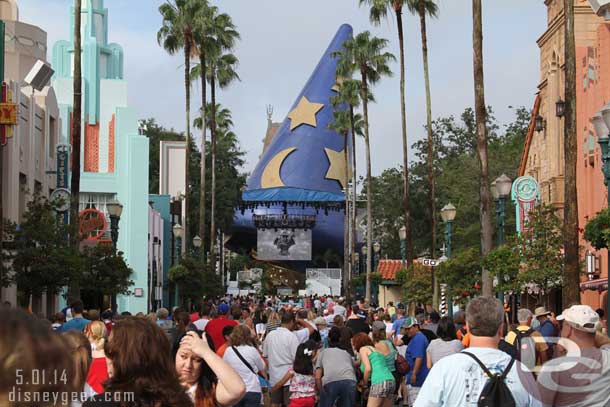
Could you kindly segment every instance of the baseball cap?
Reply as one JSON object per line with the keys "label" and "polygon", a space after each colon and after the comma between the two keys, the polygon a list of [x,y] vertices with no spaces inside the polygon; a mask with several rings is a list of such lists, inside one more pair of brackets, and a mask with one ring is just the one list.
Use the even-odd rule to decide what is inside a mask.
{"label": "baseball cap", "polygon": [[385,330],[386,327],[384,322],[379,320],[377,320],[373,322],[372,326],[372,330],[375,331],[380,331]]}
{"label": "baseball cap", "polygon": [[366,311],[362,310],[359,310],[355,312],[357,316],[358,315],[361,318],[366,318],[367,314]]}
{"label": "baseball cap", "polygon": [[223,315],[227,313],[228,312],[230,308],[228,304],[224,303],[222,303],[218,306],[218,310],[219,314]]}
{"label": "baseball cap", "polygon": [[415,325],[419,326],[419,323],[417,319],[413,317],[407,317],[404,322],[403,321],[402,327],[407,328],[409,328]]}
{"label": "baseball cap", "polygon": [[599,324],[599,316],[589,305],[573,305],[573,306],[563,311],[556,319],[560,321],[565,321],[576,329],[586,332],[595,333]]}

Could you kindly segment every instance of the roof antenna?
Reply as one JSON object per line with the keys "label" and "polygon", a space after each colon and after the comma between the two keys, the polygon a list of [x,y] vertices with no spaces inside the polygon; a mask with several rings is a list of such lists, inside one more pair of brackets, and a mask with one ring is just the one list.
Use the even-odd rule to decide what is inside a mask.
{"label": "roof antenna", "polygon": [[273,106],[271,105],[266,105],[267,119],[270,127],[271,124],[273,112]]}

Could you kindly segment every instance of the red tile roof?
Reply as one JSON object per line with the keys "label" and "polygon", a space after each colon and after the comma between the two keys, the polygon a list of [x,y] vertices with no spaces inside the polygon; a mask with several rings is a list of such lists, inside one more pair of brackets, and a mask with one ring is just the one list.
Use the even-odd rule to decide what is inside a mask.
{"label": "red tile roof", "polygon": [[402,265],[402,260],[381,259],[378,264],[376,271],[380,273],[383,280],[396,280],[396,273],[403,268]]}

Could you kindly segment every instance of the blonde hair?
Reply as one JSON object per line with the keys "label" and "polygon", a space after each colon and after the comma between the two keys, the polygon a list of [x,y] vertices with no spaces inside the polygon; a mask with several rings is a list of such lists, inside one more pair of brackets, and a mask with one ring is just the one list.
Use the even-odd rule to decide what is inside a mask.
{"label": "blonde hair", "polygon": [[95,345],[95,350],[103,350],[106,340],[107,335],[107,331],[106,327],[104,323],[100,321],[92,321],[86,326],[84,331],[88,338],[91,343]]}

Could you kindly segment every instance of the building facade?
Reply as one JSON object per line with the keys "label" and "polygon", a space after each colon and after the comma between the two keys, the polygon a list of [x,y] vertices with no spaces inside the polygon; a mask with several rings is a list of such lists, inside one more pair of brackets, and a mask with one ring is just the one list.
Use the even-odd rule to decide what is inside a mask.
{"label": "building facade", "polygon": [[[610,81],[606,75],[610,75],[610,25],[595,14],[587,0],[575,0],[575,23],[577,94],[577,146],[578,150],[577,175],[577,191],[581,253],[584,265],[586,255],[594,258],[592,273],[583,276],[581,286],[582,302],[596,308],[606,309],[608,267],[608,254],[606,249],[596,251],[583,237],[582,232],[588,220],[607,205],[607,195],[603,180],[601,153],[591,119],[610,99]],[[564,204],[564,118],[558,113],[557,102],[564,99],[565,80],[564,35],[565,14],[563,0],[545,0],[548,12],[546,32],[537,40],[540,50],[540,80],[533,116],[542,118],[543,128],[530,127],[526,141],[519,175],[532,175],[539,182],[542,202],[556,206],[561,217]]]}
{"label": "building facade", "polygon": [[[124,206],[119,226],[118,250],[124,252],[127,263],[135,271],[131,277],[134,282],[131,290],[134,294],[117,297],[118,311],[146,312],[149,304],[148,264],[148,187],[149,147],[147,138],[139,134],[136,112],[128,104],[127,82],[123,78],[123,51],[120,45],[108,42],[108,11],[104,6],[103,0],[83,0],[81,13],[82,29],[82,66],[83,84],[81,146],[81,188],[80,200],[81,210],[92,208],[99,210],[107,216],[106,203],[114,198]],[[70,40],[60,40],[53,46],[53,67],[56,73],[52,81],[57,93],[61,119],[65,124],[59,139],[64,143],[71,143],[71,125],[73,96],[74,10],[73,6],[68,17]]]}
{"label": "building facade", "polygon": [[[0,18],[5,22],[5,77],[13,103],[18,107],[17,124],[7,131],[12,135],[5,146],[0,147],[0,152],[3,156],[1,176],[3,180],[1,193],[3,197],[2,217],[18,224],[22,220],[29,201],[35,193],[48,197],[56,186],[56,176],[47,172],[54,172],[56,168],[56,148],[63,128],[57,98],[52,87],[46,86],[39,92],[28,86],[23,86],[24,79],[37,60],[46,62],[47,54],[47,33],[40,28],[20,21],[16,0],[0,0]],[[43,298],[32,298],[33,311],[40,312],[54,311],[57,304],[54,297],[48,299],[43,293]],[[17,287],[13,286],[6,288],[0,288],[1,299],[15,305],[17,301]]]}

